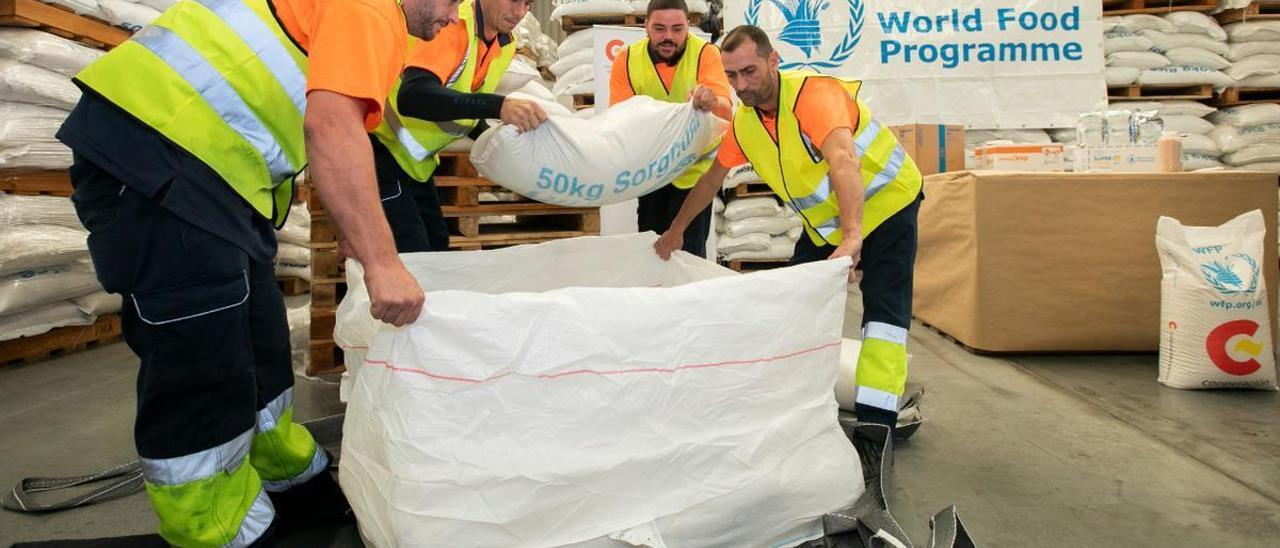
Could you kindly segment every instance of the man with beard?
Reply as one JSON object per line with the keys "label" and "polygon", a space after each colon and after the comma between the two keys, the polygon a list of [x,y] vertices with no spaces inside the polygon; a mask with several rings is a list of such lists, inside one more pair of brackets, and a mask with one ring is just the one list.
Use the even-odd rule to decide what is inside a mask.
{"label": "man with beard", "polygon": [[382,103],[403,67],[408,35],[428,40],[457,17],[457,0],[197,0],[175,4],[150,25],[79,73],[74,81],[85,92],[57,136],[75,152],[71,173],[76,211],[89,232],[88,246],[102,286],[126,300],[121,312],[124,339],[140,359],[135,437],[148,496],[159,521],[159,534],[113,542],[133,546],[266,546],[293,528],[343,518],[350,510],[328,471],[330,457],[293,418],[293,376],[284,303],[272,271],[276,245],[273,227],[283,226],[292,199],[294,177],[305,166],[353,255],[363,263],[374,318],[399,326],[415,321],[424,302],[423,292],[399,259],[380,207],[367,134],[382,120]]}
{"label": "man with beard", "polygon": [[[609,104],[613,105],[637,95],[644,95],[662,101],[674,103],[689,101],[699,110],[710,111],[728,121],[733,113],[728,83],[725,78],[719,50],[699,37],[689,35],[688,9],[684,0],[651,0],[648,6],[645,27],[647,37],[629,47],[615,58],[611,72]],[[715,142],[707,149],[707,156],[690,167],[669,185],[639,198],[638,227],[641,232],[652,231],[661,234],[668,229],[693,185],[712,164]],[[707,206],[687,223],[683,233],[683,249],[692,254],[706,258],[705,243],[710,229],[711,211]]]}
{"label": "man with beard", "polygon": [[857,365],[856,412],[860,420],[895,427],[899,401],[906,383],[906,345],[911,316],[913,267],[917,238],[917,214],[922,195],[922,175],[888,128],[877,123],[858,95],[860,82],[799,71],[778,71],[778,57],[764,31],[752,25],[732,29],[722,41],[724,71],[742,103],[735,113],[732,125],[717,154],[717,161],[696,184],[671,227],[654,246],[664,260],[681,244],[681,231],[712,200],[729,168],[748,161],[776,194],[798,213],[806,234],[797,242],[791,264],[849,257],[862,268],[863,342]]}
{"label": "man with beard", "polygon": [[484,119],[499,119],[527,132],[546,120],[546,113],[536,102],[493,94],[515,54],[516,46],[511,33],[527,13],[532,0],[465,0],[459,8],[459,21],[443,29],[433,41],[414,44],[400,82],[391,92],[384,121],[371,136],[383,208],[400,252],[447,251],[449,235],[432,175],[438,164],[437,153],[458,138],[477,136],[487,128]]}

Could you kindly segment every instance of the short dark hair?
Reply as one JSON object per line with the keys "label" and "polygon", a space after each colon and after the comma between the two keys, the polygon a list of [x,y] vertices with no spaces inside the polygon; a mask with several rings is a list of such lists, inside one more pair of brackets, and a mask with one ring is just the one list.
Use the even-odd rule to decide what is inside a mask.
{"label": "short dark hair", "polygon": [[646,16],[651,15],[654,11],[665,10],[679,10],[688,15],[689,11],[685,0],[650,0],[647,7]]}
{"label": "short dark hair", "polygon": [[733,29],[725,35],[721,44],[721,51],[726,52],[734,51],[749,41],[755,45],[757,54],[761,57],[767,58],[774,50],[767,34],[759,27],[752,25],[742,25]]}

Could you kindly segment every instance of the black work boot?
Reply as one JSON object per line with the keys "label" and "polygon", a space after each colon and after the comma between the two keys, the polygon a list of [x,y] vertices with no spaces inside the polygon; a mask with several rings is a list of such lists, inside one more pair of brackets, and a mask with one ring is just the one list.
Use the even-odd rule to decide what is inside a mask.
{"label": "black work boot", "polygon": [[354,522],[354,517],[349,504],[330,470],[325,470],[308,481],[282,492],[268,492],[276,512],[276,519],[274,524],[279,526],[276,532],[279,538],[310,527],[330,526],[342,523]]}

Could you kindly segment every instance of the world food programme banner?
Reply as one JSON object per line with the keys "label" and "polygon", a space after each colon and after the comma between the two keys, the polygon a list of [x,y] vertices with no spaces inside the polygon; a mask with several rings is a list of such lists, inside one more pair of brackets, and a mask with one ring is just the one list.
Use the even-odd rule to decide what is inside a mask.
{"label": "world food programme banner", "polygon": [[955,123],[973,128],[1074,127],[1079,114],[1106,107],[1101,3],[1094,0],[725,0],[725,30],[745,23],[760,26],[770,35],[784,69],[803,69],[864,80],[861,96],[883,123]]}

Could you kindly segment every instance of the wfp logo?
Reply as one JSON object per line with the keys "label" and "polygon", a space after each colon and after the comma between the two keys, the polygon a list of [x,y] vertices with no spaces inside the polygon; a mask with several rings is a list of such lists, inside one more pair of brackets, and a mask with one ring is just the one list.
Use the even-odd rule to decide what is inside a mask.
{"label": "wfp logo", "polygon": [[[797,48],[803,56],[803,60],[780,58],[780,68],[784,70],[803,68],[812,68],[816,70],[838,68],[851,57],[860,41],[864,18],[863,0],[835,0],[848,4],[848,23],[841,41],[827,54],[823,54],[822,14],[831,8],[831,0],[767,0],[785,21],[781,31],[776,35],[776,39]],[[760,12],[766,0],[748,0],[744,17],[746,24],[759,26]],[[833,17],[827,16],[827,21]]]}
{"label": "wfp logo", "polygon": [[1227,257],[1222,261],[1215,260],[1200,266],[1201,273],[1206,282],[1224,295],[1229,296],[1245,293],[1253,293],[1257,289],[1259,274],[1259,266],[1255,259],[1245,253],[1239,253]]}

